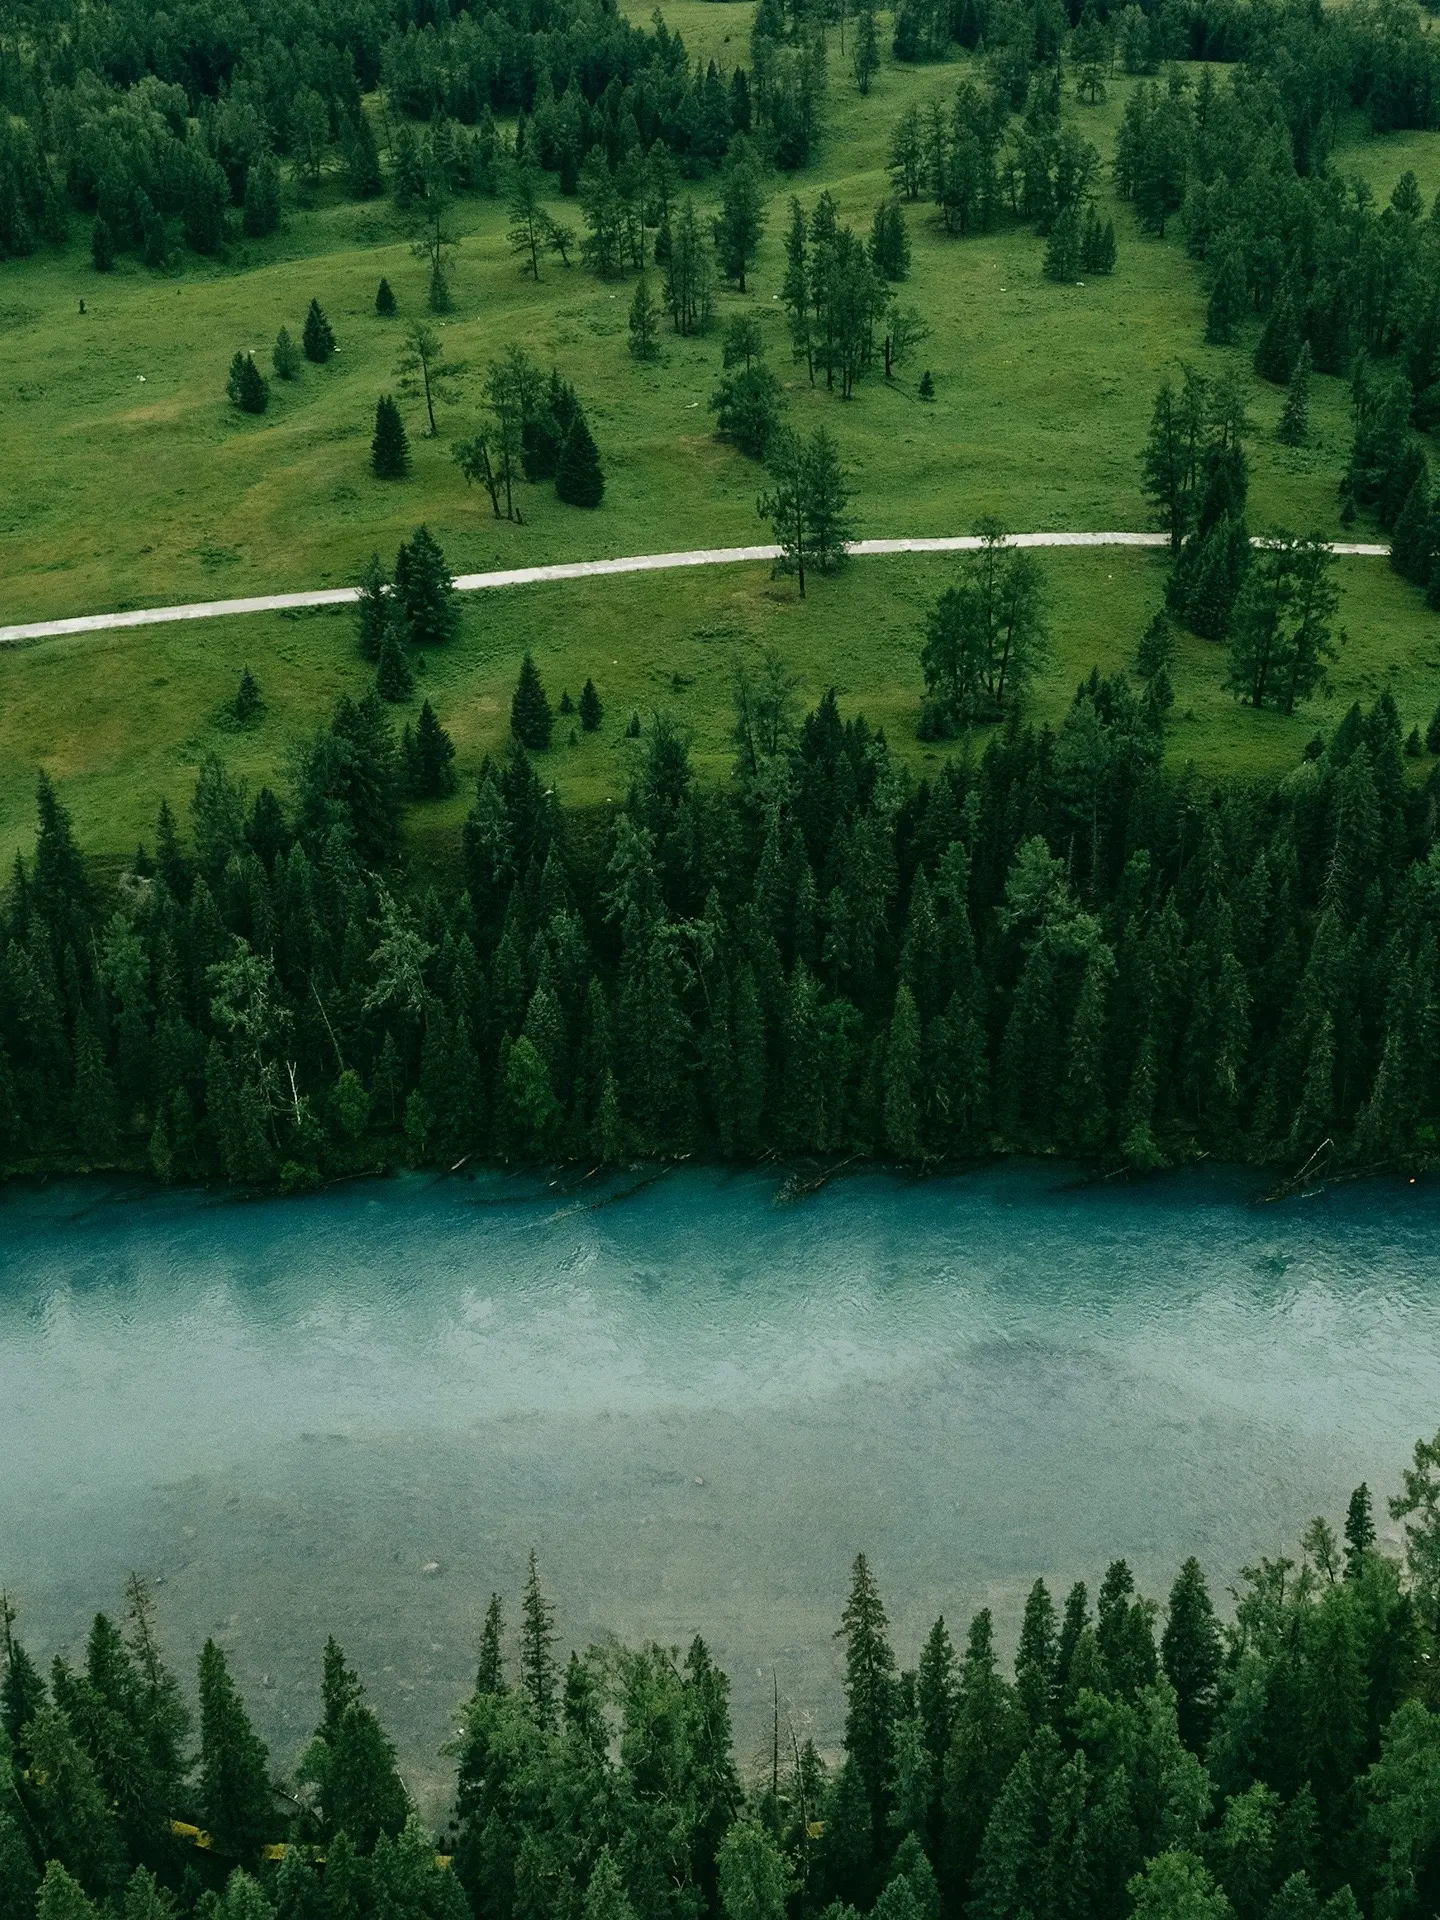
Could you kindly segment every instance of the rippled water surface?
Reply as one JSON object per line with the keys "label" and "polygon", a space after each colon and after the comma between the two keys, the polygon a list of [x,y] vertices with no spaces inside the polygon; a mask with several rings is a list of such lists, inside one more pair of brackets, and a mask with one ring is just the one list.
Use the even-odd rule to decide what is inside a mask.
{"label": "rippled water surface", "polygon": [[835,1625],[851,1556],[863,1547],[876,1564],[905,1659],[937,1610],[958,1622],[984,1602],[1011,1631],[1030,1580],[1094,1579],[1112,1553],[1128,1555],[1142,1583],[1163,1592],[1185,1552],[1199,1552],[1218,1590],[1250,1556],[1280,1549],[1316,1509],[1337,1514],[1358,1479],[1391,1488],[1416,1436],[1440,1427],[1440,1190],[1377,1184],[1266,1207],[1233,1177],[1181,1178],[1130,1189],[1074,1188],[1058,1170],[1014,1169],[924,1184],[855,1178],[795,1205],[776,1206],[774,1179],[681,1173],[605,1205],[498,1178],[436,1184],[415,1179],[264,1205],[85,1188],[0,1193],[0,1580],[17,1594],[36,1654],[71,1645],[132,1565],[156,1576],[168,1647],[186,1668],[207,1631],[221,1639],[282,1763],[316,1720],[318,1649],[332,1629],[362,1669],[416,1776],[426,1778],[472,1670],[474,1633],[492,1586],[514,1597],[534,1542],[567,1646],[613,1631],[675,1642],[701,1630],[732,1675],[743,1741],[758,1739],[772,1681],[826,1740],[836,1733]]}

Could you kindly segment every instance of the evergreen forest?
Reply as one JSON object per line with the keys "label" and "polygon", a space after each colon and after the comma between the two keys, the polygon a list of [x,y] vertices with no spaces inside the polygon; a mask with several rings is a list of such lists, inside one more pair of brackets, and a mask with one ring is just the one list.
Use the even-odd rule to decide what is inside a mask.
{"label": "evergreen forest", "polygon": [[728,1681],[700,1636],[687,1649],[608,1643],[560,1662],[554,1614],[531,1555],[516,1645],[493,1594],[479,1639],[476,1681],[450,1746],[454,1797],[438,1836],[423,1824],[362,1682],[332,1637],[323,1648],[316,1730],[288,1775],[277,1772],[214,1638],[204,1644],[194,1691],[181,1685],[158,1643],[154,1594],[132,1576],[123,1624],[98,1613],[77,1659],[56,1656],[47,1676],[27,1651],[12,1602],[0,1604],[0,1917],[18,1920],[466,1920],[962,1920],[1428,1920],[1440,1898],[1440,1439],[1419,1442],[1388,1510],[1404,1546],[1398,1559],[1380,1549],[1369,1486],[1354,1490],[1341,1534],[1322,1516],[1306,1529],[1302,1551],[1247,1567],[1223,1625],[1197,1559],[1185,1560],[1162,1608],[1138,1592],[1125,1560],[1111,1562],[1092,1600],[1081,1580],[1058,1601],[1041,1579],[1031,1587],[1010,1672],[983,1607],[960,1636],[937,1618],[911,1668],[898,1662],[875,1572],[859,1554],[836,1637],[844,1671],[843,1743],[823,1754],[776,1697],[769,1752],[742,1774],[732,1740]]}

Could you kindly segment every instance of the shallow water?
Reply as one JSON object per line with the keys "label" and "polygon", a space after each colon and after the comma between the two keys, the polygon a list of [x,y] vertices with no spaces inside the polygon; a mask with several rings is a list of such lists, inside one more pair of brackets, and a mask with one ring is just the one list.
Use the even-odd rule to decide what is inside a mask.
{"label": "shallow water", "polygon": [[280,1763],[290,1762],[317,1716],[319,1647],[333,1630],[361,1670],[417,1784],[443,1777],[436,1754],[472,1674],[475,1633],[492,1587],[514,1604],[534,1542],[566,1647],[613,1632],[682,1643],[699,1630],[731,1674],[743,1751],[768,1731],[772,1665],[783,1701],[826,1743],[838,1734],[838,1669],[831,1637],[856,1549],[875,1562],[904,1660],[942,1609],[958,1637],[972,1608],[989,1603],[1008,1634],[1036,1573],[1060,1587],[1125,1554],[1143,1586],[1162,1595],[1185,1553],[1198,1552],[1218,1593],[1248,1559],[1289,1546],[1315,1510],[1338,1517],[1355,1482],[1391,1488],[1416,1436],[1440,1428],[1440,1189],[1375,1183],[1268,1207],[1236,1176],[1182,1177],[1124,1189],[1070,1186],[1062,1170],[1017,1167],[918,1185],[865,1176],[780,1207],[773,1178],[686,1171],[602,1206],[513,1180],[394,1181],[297,1201],[250,1203],[89,1187],[0,1191],[0,1569],[36,1655],[74,1645],[134,1566],[155,1577],[167,1647],[186,1670],[207,1632],[222,1642]]}

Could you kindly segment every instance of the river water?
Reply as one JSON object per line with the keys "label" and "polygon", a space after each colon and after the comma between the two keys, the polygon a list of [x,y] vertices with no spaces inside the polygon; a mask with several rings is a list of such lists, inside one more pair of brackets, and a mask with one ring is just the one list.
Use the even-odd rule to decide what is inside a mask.
{"label": "river water", "polygon": [[1440,1188],[1373,1183],[1265,1207],[1238,1175],[1182,1176],[1122,1188],[1075,1185],[1062,1169],[1016,1166],[918,1184],[865,1175],[786,1206],[772,1177],[691,1171],[599,1197],[496,1176],[436,1183],[416,1177],[262,1204],[87,1186],[0,1191],[0,1580],[20,1602],[22,1633],[37,1656],[77,1645],[95,1608],[116,1608],[128,1568],[153,1577],[170,1657],[188,1673],[207,1632],[223,1644],[279,1764],[290,1764],[317,1716],[319,1649],[336,1632],[397,1739],[410,1778],[434,1790],[445,1770],[436,1755],[471,1679],[476,1632],[492,1587],[504,1595],[512,1629],[530,1545],[557,1605],[562,1650],[612,1633],[683,1644],[698,1630],[731,1675],[743,1755],[767,1739],[773,1671],[785,1709],[826,1744],[838,1735],[837,1623],[852,1555],[864,1548],[876,1567],[904,1661],[941,1610],[958,1640],[974,1607],[989,1604],[1006,1639],[1037,1573],[1060,1589],[1122,1553],[1159,1597],[1187,1552],[1200,1555],[1218,1597],[1246,1561],[1290,1547],[1316,1510],[1338,1519],[1355,1482],[1392,1490],[1416,1436],[1440,1428]]}

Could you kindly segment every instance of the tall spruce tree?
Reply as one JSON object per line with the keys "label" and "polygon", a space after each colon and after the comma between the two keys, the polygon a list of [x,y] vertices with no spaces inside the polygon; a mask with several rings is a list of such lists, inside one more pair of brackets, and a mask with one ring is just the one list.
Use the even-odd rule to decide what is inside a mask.
{"label": "tall spruce tree", "polygon": [[374,434],[371,445],[371,467],[375,477],[388,480],[404,478],[409,473],[410,459],[408,438],[398,409],[391,395],[382,395],[377,402]]}
{"label": "tall spruce tree", "polygon": [[553,725],[553,713],[531,654],[527,651],[524,656],[518,681],[512,700],[510,721],[512,734],[519,743],[530,751],[544,751],[549,747]]}
{"label": "tall spruce tree", "polygon": [[336,342],[333,330],[317,299],[312,298],[307,313],[302,335],[302,344],[305,357],[314,363],[323,365],[329,361],[336,351]]}
{"label": "tall spruce tree", "polygon": [[554,1724],[558,1704],[558,1670],[553,1652],[555,1637],[553,1604],[545,1598],[539,1582],[536,1552],[532,1547],[529,1556],[527,1579],[523,1598],[520,1643],[520,1682],[521,1692],[537,1724],[546,1730]]}
{"label": "tall spruce tree", "polygon": [[275,1831],[267,1749],[254,1732],[222,1651],[213,1640],[206,1640],[199,1662],[200,1752],[199,1801],[203,1821],[221,1850],[243,1863],[254,1860]]}

